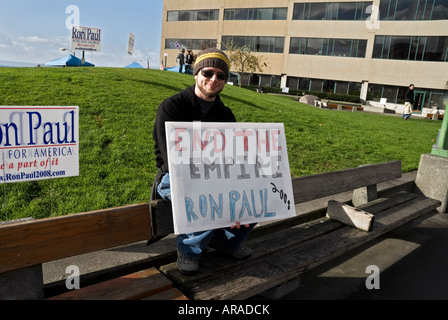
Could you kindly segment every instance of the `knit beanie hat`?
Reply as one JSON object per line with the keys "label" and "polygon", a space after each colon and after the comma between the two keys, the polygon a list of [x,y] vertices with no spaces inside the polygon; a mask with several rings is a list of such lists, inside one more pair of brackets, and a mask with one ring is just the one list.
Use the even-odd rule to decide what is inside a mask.
{"label": "knit beanie hat", "polygon": [[210,48],[204,50],[198,54],[193,70],[194,77],[202,68],[209,67],[215,67],[221,69],[228,77],[230,70],[230,62],[228,58],[224,52],[216,48]]}

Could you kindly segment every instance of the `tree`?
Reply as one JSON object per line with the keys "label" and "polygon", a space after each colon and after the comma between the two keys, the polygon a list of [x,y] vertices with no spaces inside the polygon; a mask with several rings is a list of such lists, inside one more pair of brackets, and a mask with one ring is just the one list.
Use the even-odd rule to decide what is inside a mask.
{"label": "tree", "polygon": [[241,87],[244,73],[249,73],[262,72],[264,67],[268,66],[264,59],[263,55],[256,55],[251,49],[249,45],[240,46],[234,43],[233,39],[229,39],[224,45],[225,47],[225,51],[231,63],[231,67],[239,72],[240,76],[239,86]]}

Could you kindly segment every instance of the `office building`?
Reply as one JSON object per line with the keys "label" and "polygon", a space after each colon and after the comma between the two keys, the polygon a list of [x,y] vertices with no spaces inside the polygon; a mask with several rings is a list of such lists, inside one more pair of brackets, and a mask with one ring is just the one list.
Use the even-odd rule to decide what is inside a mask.
{"label": "office building", "polygon": [[448,97],[448,0],[382,0],[364,1],[340,0],[336,1],[286,0],[192,0],[188,1],[164,0],[161,49],[161,61],[168,66],[175,66],[179,48],[191,49],[196,53],[204,48],[214,46],[220,47],[229,39],[240,45],[250,45],[252,50],[263,56],[268,65],[261,73],[243,76],[242,84],[284,87],[301,90],[322,91],[359,96],[361,100],[376,103],[385,97],[389,106],[402,106],[405,92],[411,82],[415,85],[415,111],[425,113],[445,110]]}

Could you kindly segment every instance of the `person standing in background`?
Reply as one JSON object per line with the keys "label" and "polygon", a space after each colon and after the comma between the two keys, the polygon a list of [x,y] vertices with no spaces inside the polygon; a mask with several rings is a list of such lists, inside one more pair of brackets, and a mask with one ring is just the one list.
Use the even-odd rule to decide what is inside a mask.
{"label": "person standing in background", "polygon": [[177,59],[179,63],[179,73],[182,73],[183,69],[183,65],[185,64],[185,49],[182,49],[177,58]]}
{"label": "person standing in background", "polygon": [[191,73],[191,69],[193,62],[193,55],[191,49],[187,50],[187,53],[185,57],[185,72],[186,74],[190,74]]}
{"label": "person standing in background", "polygon": [[408,120],[411,117],[413,109],[414,99],[414,84],[410,84],[410,85],[405,94],[405,98],[404,111],[402,117],[404,120]]}

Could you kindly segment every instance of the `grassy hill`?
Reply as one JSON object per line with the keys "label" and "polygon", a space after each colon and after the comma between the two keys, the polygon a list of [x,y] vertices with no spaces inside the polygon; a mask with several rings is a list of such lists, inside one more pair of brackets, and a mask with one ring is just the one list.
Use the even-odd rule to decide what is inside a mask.
{"label": "grassy hill", "polygon": [[[24,183],[6,184],[0,186],[0,220],[27,217],[39,218],[100,209],[149,201],[150,189],[156,171],[153,152],[152,130],[157,107],[165,98],[194,83],[192,76],[177,73],[143,69],[87,68],[0,68],[0,106],[80,106],[80,176],[76,177]],[[261,94],[227,85],[221,96],[224,103],[233,110],[238,120],[242,122],[282,122],[285,126],[291,172],[293,177],[348,168],[365,164],[396,160],[402,160],[404,172],[417,169],[421,154],[430,152],[441,125],[440,121],[410,119],[404,122],[401,118],[360,112],[355,113],[320,109],[299,103],[288,97]]]}

